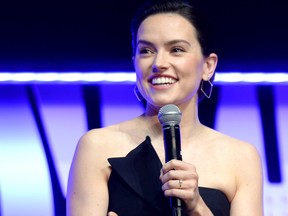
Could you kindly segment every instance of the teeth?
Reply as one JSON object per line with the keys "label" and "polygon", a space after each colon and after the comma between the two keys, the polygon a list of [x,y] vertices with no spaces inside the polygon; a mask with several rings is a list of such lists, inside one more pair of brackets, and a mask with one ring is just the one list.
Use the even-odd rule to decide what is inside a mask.
{"label": "teeth", "polygon": [[152,84],[172,84],[176,82],[176,80],[171,78],[165,77],[156,77],[158,78],[153,78],[152,80]]}

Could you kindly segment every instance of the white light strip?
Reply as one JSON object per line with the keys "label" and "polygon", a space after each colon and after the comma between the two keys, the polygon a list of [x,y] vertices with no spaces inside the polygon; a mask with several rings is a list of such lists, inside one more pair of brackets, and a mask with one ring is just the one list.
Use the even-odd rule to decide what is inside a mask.
{"label": "white light strip", "polygon": [[236,73],[232,72],[230,73],[217,73],[215,78],[215,82],[232,83],[259,83],[263,84],[276,83],[284,83],[288,84],[288,73],[240,73]]}
{"label": "white light strip", "polygon": [[34,72],[12,73],[6,72],[0,72],[0,84],[3,83],[27,84],[30,83],[79,83],[83,82],[92,83],[135,83],[136,77],[135,73],[127,72],[116,72],[112,73],[104,72],[68,72],[70,73],[65,72],[61,73],[49,72],[40,73]]}
{"label": "white light strip", "polygon": [[[65,72],[61,73],[62,72],[50,72],[41,73],[33,72],[17,73],[9,72],[0,72],[0,84],[24,84],[37,83],[41,84],[58,83],[104,83],[108,84],[123,83],[128,83],[134,84],[136,80],[136,75],[132,72],[68,72],[70,73]],[[278,83],[283,84],[288,84],[288,72],[276,73],[252,73],[244,72],[246,73],[235,72],[227,73],[221,72],[217,72],[216,76],[215,83],[232,84],[237,83],[237,84],[241,83],[246,84],[252,83],[265,84],[274,84]]]}

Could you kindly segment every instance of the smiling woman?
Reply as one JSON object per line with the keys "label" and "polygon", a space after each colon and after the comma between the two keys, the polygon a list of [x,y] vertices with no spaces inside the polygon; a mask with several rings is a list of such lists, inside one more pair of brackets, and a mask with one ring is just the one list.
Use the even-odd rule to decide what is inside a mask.
{"label": "smiling woman", "polygon": [[[195,7],[183,1],[177,0],[166,1],[156,0],[141,7],[135,15],[132,24],[133,61],[136,73],[136,82],[139,92],[146,101],[146,108],[142,115],[123,122],[106,127],[92,130],[83,135],[78,144],[70,171],[67,195],[67,215],[123,215],[127,216],[162,215],[175,215],[169,203],[169,197],[175,197],[185,204],[179,215],[230,215],[234,216],[247,215],[262,215],[262,177],[260,157],[255,147],[250,144],[225,135],[203,125],[198,119],[198,102],[203,96],[210,97],[213,81],[218,60],[218,56],[210,50],[202,26],[197,20],[202,18]],[[175,104],[182,112],[181,129],[181,151],[183,160],[174,159],[167,162],[164,153],[162,127],[158,119],[158,113],[160,108],[168,104]],[[210,87],[206,93],[204,87],[204,83]]]}
{"label": "smiling woman", "polygon": [[[187,19],[177,14],[165,13],[167,14],[160,14],[152,15],[144,20],[139,27],[137,38],[137,45],[135,49],[135,68],[137,76],[137,85],[144,98],[147,100],[146,94],[150,94],[147,98],[152,98],[157,95],[161,95],[161,91],[154,91],[155,89],[159,90],[162,89],[171,92],[164,92],[181,99],[181,92],[186,89],[193,94],[186,95],[191,98],[195,92],[191,89],[198,89],[202,74],[204,69],[205,76],[204,80],[213,80],[217,61],[217,55],[211,53],[204,57],[202,53],[204,52],[199,42],[198,35],[201,35]],[[173,82],[174,88],[168,88],[172,86],[166,83],[159,83],[159,81],[167,81],[164,78],[170,78]],[[153,84],[150,91],[139,83],[146,83],[142,80],[147,80],[149,84]],[[175,90],[180,79],[186,82],[186,85],[181,85],[179,91]],[[165,100],[162,99],[162,106],[166,104]],[[180,73],[176,74],[174,69],[178,69]],[[157,86],[152,83],[158,81]],[[150,71],[154,72],[151,75]],[[161,72],[166,71],[165,74]],[[145,73],[142,71],[148,71]],[[177,104],[179,102],[173,102]],[[162,77],[163,79],[158,79]]]}

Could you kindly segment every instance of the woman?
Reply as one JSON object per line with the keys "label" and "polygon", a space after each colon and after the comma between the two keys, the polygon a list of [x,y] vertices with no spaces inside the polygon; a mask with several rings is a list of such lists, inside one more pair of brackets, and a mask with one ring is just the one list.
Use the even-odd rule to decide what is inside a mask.
{"label": "woman", "polygon": [[[199,122],[197,109],[198,101],[204,94],[208,98],[211,92],[203,90],[203,86],[212,82],[218,58],[216,54],[209,51],[205,38],[204,32],[201,28],[196,10],[188,4],[177,1],[160,1],[151,5],[146,5],[138,11],[132,23],[133,48],[134,52],[133,59],[137,77],[137,87],[142,97],[146,100],[147,104],[144,114],[136,118],[114,125],[105,128],[92,130],[85,134],[79,141],[73,161],[69,177],[67,199],[67,213],[72,216],[81,215],[115,215],[125,216],[130,215],[138,216],[145,215],[166,215],[169,210],[168,197],[177,197],[185,203],[186,209],[186,215],[212,215],[253,216],[262,215],[262,184],[261,161],[255,148],[249,144],[224,135],[203,125]],[[165,163],[162,127],[157,117],[159,109],[166,104],[174,104],[178,106],[182,113],[181,127],[182,161],[174,160]]]}

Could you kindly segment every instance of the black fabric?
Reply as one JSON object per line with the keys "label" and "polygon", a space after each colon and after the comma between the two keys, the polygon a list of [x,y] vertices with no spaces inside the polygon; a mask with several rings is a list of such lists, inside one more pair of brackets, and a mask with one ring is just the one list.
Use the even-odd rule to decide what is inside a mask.
{"label": "black fabric", "polygon": [[[112,170],[108,184],[109,192],[109,204],[108,211],[114,211],[120,216],[167,216],[169,209],[169,199],[165,198],[161,188],[162,184],[159,178],[160,174],[160,170],[162,166],[161,162],[152,145],[149,136],[146,140],[133,150],[125,157],[117,158],[109,158],[108,160],[112,167]],[[202,197],[205,202],[215,216],[229,216],[230,204],[224,193],[218,190],[210,188],[200,187],[199,190]]]}

